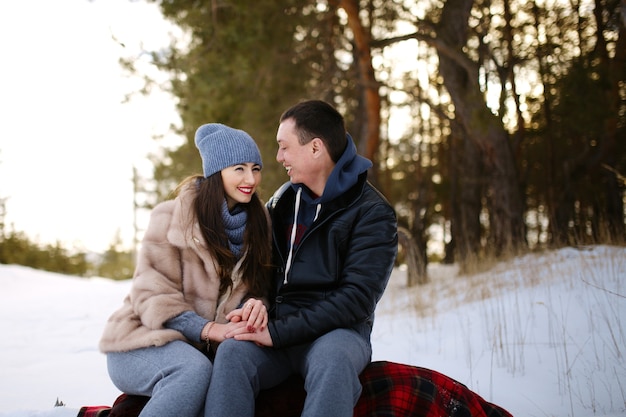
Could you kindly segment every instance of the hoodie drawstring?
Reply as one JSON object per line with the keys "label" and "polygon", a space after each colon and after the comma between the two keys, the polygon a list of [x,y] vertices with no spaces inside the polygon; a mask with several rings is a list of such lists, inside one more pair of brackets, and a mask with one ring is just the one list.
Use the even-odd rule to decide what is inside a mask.
{"label": "hoodie drawstring", "polygon": [[296,237],[297,227],[297,219],[300,206],[302,188],[300,187],[297,191],[295,201],[294,217],[293,222],[290,238],[290,245],[289,252],[286,264],[284,276],[284,280],[283,284],[287,284],[288,280],[288,272],[290,271],[293,253],[293,249]]}
{"label": "hoodie drawstring", "polygon": [[318,203],[317,205],[315,217],[314,217],[313,221],[314,223],[317,219],[321,210],[321,203]]}

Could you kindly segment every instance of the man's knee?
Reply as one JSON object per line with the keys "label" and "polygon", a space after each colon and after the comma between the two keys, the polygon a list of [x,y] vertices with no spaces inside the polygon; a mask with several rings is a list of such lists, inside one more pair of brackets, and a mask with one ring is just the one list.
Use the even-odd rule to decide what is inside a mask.
{"label": "man's knee", "polygon": [[234,339],[227,339],[219,345],[215,355],[214,366],[224,372],[229,372],[235,368],[245,370],[249,373],[251,369],[256,370],[258,365],[262,360],[263,353],[261,348],[252,342],[244,341],[238,341]]}
{"label": "man's knee", "polygon": [[371,357],[371,347],[362,337],[352,330],[344,329],[337,329],[321,337],[312,344],[308,355],[310,360],[316,363],[333,363],[331,366],[344,367],[355,367],[359,373],[369,362]]}

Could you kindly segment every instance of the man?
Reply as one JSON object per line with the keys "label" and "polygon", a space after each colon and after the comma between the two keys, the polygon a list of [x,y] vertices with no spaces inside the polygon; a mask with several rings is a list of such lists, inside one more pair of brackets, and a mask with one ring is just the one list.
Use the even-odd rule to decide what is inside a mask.
{"label": "man", "polygon": [[302,416],[351,416],[361,393],[359,375],[371,360],[371,335],[375,308],[385,289],[397,254],[397,225],[394,210],[385,199],[366,179],[371,162],[357,154],[355,145],[345,129],[344,119],[334,107],[323,101],[311,100],[294,105],[281,116],[277,136],[278,147],[277,160],[287,171],[291,181],[281,187],[267,203],[273,224],[275,279],[268,326],[252,333],[243,320],[237,329],[229,332],[217,351],[206,404],[206,415],[230,417],[254,416],[255,399],[260,390],[275,386],[296,372],[304,377],[307,395]]}

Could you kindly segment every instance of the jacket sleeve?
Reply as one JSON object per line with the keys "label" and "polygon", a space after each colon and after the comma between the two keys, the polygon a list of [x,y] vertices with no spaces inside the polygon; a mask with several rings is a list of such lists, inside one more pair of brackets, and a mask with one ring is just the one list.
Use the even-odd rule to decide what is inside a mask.
{"label": "jacket sleeve", "polygon": [[202,331],[204,327],[209,321],[192,311],[186,311],[164,323],[164,327],[178,331],[184,335],[188,340],[196,342],[202,342]]}
{"label": "jacket sleeve", "polygon": [[153,209],[138,258],[130,294],[130,301],[133,309],[140,319],[143,325],[151,329],[162,329],[165,322],[185,311],[193,310],[193,306],[186,301],[183,292],[182,276],[183,272],[179,249],[167,241],[167,234],[172,218],[173,207],[177,200],[163,203]]}
{"label": "jacket sleeve", "polygon": [[308,342],[334,329],[341,328],[352,328],[362,323],[371,326],[376,305],[382,296],[392,271],[397,253],[397,223],[395,213],[385,200],[381,200],[363,209],[351,230],[347,243],[348,249],[343,259],[337,287],[329,291],[324,298],[294,312],[271,321],[268,328],[275,348],[283,347]]}

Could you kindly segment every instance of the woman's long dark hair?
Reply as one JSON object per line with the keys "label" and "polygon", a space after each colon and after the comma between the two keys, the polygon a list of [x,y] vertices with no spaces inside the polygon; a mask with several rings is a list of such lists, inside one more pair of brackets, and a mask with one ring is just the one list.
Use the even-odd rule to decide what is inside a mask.
{"label": "woman's long dark hair", "polygon": [[[220,294],[224,293],[232,284],[231,276],[233,269],[237,262],[237,258],[229,248],[228,239],[222,218],[222,206],[226,196],[221,176],[219,172],[207,178],[199,175],[190,177],[179,186],[178,190],[190,182],[197,184],[197,193],[193,204],[195,215],[210,253],[214,257],[220,280]],[[244,241],[242,253],[244,257],[241,268],[241,279],[248,289],[249,295],[259,297],[267,295],[269,287],[269,281],[271,266],[271,241],[268,220],[262,203],[255,192],[250,202],[242,205],[247,212],[247,221],[244,236]]]}

